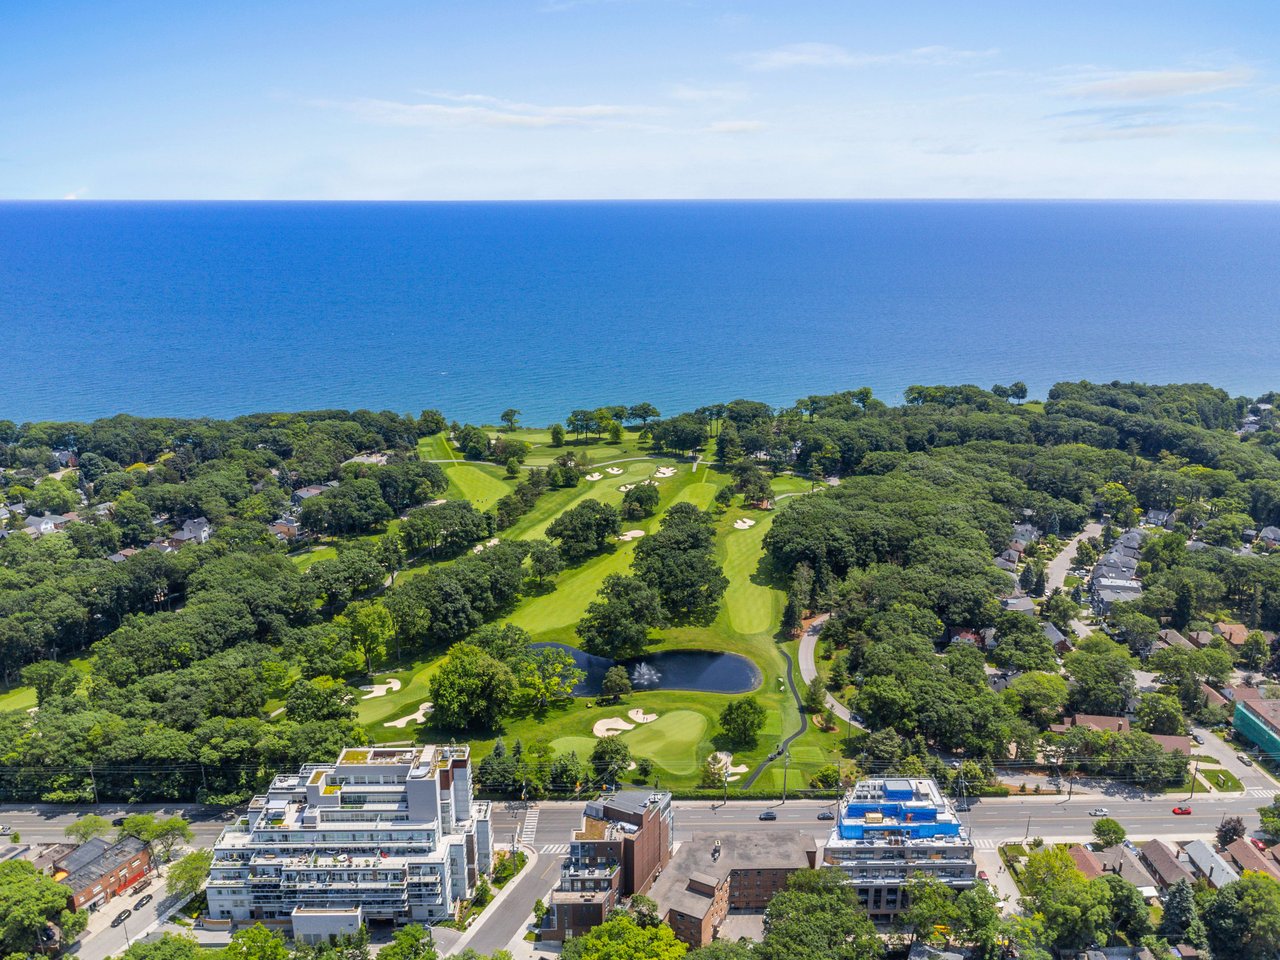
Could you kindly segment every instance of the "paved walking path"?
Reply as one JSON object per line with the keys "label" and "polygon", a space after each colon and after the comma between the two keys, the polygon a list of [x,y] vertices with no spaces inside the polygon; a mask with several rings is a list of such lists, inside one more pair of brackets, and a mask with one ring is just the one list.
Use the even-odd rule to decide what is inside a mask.
{"label": "paved walking path", "polygon": [[[799,662],[801,677],[806,685],[819,675],[816,663],[816,649],[819,635],[822,627],[831,614],[822,614],[811,623],[802,636],[799,649]],[[849,708],[839,702],[831,694],[826,693],[826,704],[839,719],[860,729],[867,729],[862,724],[855,721]]]}

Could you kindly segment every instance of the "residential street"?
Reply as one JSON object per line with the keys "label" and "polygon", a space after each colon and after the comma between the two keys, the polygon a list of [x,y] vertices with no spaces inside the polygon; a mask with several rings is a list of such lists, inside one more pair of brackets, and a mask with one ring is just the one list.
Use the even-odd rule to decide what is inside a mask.
{"label": "residential street", "polygon": [[[1064,587],[1066,578],[1072,566],[1072,560],[1081,541],[1093,537],[1100,536],[1102,532],[1102,525],[1096,522],[1089,522],[1081,532],[1067,542],[1066,546],[1046,565],[1046,594],[1054,589]],[[1071,622],[1072,629],[1080,637],[1088,636],[1092,629],[1077,618]]]}

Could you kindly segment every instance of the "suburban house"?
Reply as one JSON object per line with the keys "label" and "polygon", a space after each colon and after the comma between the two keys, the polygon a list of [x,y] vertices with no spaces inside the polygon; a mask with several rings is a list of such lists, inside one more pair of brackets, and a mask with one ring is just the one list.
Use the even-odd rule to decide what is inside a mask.
{"label": "suburban house", "polygon": [[1197,875],[1205,878],[1212,888],[1217,889],[1241,878],[1235,869],[1205,841],[1197,839],[1184,844],[1184,849]]}
{"label": "suburban house", "polygon": [[299,521],[292,517],[283,517],[272,522],[269,526],[269,530],[280,540],[294,540],[301,534],[301,527]]}
{"label": "suburban house", "polygon": [[71,451],[58,449],[52,451],[52,455],[57,461],[61,469],[78,467],[78,459],[75,453]]}
{"label": "suburban house", "polygon": [[1280,547],[1280,527],[1271,525],[1263,528],[1258,532],[1257,540],[1267,547],[1272,548]]}
{"label": "suburban house", "polygon": [[1187,865],[1180,859],[1175,849],[1162,840],[1154,839],[1141,845],[1139,849],[1140,859],[1160,889],[1166,891],[1180,880],[1185,880],[1189,883],[1194,882],[1194,877]]}
{"label": "suburban house", "polygon": [[1159,638],[1152,646],[1152,652],[1168,648],[1195,649],[1194,644],[1175,629],[1161,629],[1159,633]]}
{"label": "suburban house", "polygon": [[790,875],[797,870],[812,869],[817,865],[816,842],[812,835],[801,831],[742,831],[711,838],[696,838],[683,843],[649,893],[658,905],[658,912],[683,942],[696,949],[716,939],[736,939],[736,934],[728,929],[736,918],[730,913],[751,913],[758,920],[772,897],[784,887]]}
{"label": "suburban house", "polygon": [[1012,597],[1003,599],[1001,603],[1004,610],[1009,611],[1021,612],[1034,614],[1036,608],[1033,600],[1028,597]]}
{"label": "suburban house", "polygon": [[48,514],[41,517],[29,517],[23,522],[23,527],[28,534],[35,538],[65,529],[70,521],[67,517],[55,514]]}
{"label": "suburban house", "polygon": [[[1117,733],[1129,733],[1132,728],[1128,718],[1120,717],[1080,714],[1064,717],[1062,722],[1049,725],[1049,732],[1063,734],[1073,727],[1081,727],[1096,731],[1109,731]],[[1167,753],[1180,752],[1187,756],[1191,755],[1191,740],[1186,736],[1147,734]]]}
{"label": "suburban house", "polygon": [[575,832],[555,890],[550,894],[549,909],[543,919],[541,935],[544,940],[559,941],[583,934],[599,924],[629,896],[645,893],[672,858],[673,825],[670,793],[641,790],[628,790],[586,804],[581,827]]}
{"label": "suburban house", "polygon": [[214,531],[208,520],[204,516],[193,519],[186,520],[178,530],[169,538],[173,546],[178,547],[191,543],[203,544],[208,541]]}
{"label": "suburban house", "polygon": [[136,837],[125,837],[117,841],[97,837],[77,847],[55,864],[53,878],[69,888],[74,910],[95,910],[129,889],[149,873],[150,861],[148,845]]}
{"label": "suburban house", "polygon": [[124,548],[106,558],[113,563],[119,563],[123,562],[138,552],[137,548]]}
{"label": "suburban house", "polygon": [[316,484],[305,486],[294,491],[291,497],[291,502],[295,508],[301,506],[301,504],[312,497],[316,496],[338,486],[338,481],[329,481],[323,484]]}
{"label": "suburban house", "polygon": [[1078,870],[1088,879],[1092,880],[1103,875],[1104,871],[1103,865],[1095,854],[1085,844],[1076,844],[1069,847],[1067,852]]}
{"label": "suburban house", "polygon": [[1280,866],[1272,851],[1262,852],[1255,848],[1247,837],[1239,837],[1225,848],[1225,856],[1239,872],[1252,871],[1264,873],[1280,881]]}
{"label": "suburban house", "polygon": [[1224,638],[1237,651],[1244,647],[1249,633],[1248,629],[1244,624],[1218,622],[1213,625],[1213,633]]}
{"label": "suburban house", "polygon": [[1146,511],[1143,519],[1145,524],[1156,527],[1167,528],[1171,526],[1173,519],[1173,511],[1156,508],[1151,508]]}

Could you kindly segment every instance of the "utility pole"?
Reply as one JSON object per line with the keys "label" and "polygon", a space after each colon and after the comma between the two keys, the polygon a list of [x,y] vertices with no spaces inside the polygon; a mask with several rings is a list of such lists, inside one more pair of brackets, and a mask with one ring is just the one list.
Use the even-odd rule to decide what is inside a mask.
{"label": "utility pole", "polygon": [[98,804],[98,795],[96,785],[96,780],[94,773],[93,765],[90,763],[89,770],[93,794],[93,800],[95,805]]}
{"label": "utility pole", "polygon": [[1194,763],[1189,799],[1194,797],[1196,782],[1198,778],[1198,765],[1199,761],[1197,759]]}

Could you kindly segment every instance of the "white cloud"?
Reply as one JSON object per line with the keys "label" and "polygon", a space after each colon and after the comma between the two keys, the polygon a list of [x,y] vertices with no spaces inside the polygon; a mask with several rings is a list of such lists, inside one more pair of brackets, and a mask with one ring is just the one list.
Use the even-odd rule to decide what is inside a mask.
{"label": "white cloud", "polygon": [[669,94],[672,99],[689,102],[736,102],[746,99],[746,90],[740,85],[725,85],[705,87],[683,84],[675,84],[670,89]]}
{"label": "white cloud", "polygon": [[998,52],[994,49],[979,51],[958,49],[936,45],[880,54],[853,52],[839,45],[824,43],[795,43],[745,55],[740,61],[749,69],[759,71],[771,71],[802,67],[825,67],[848,68],[887,64],[952,65],[992,57]]}
{"label": "white cloud", "polygon": [[653,107],[614,104],[542,105],[507,100],[483,94],[429,93],[422,102],[405,102],[374,98],[358,98],[344,101],[312,100],[313,105],[344,110],[372,123],[395,126],[474,125],[497,127],[540,128],[626,121],[659,112]]}
{"label": "white cloud", "polygon": [[1063,93],[1074,97],[1118,100],[1140,100],[1197,95],[1247,86],[1254,77],[1254,72],[1246,68],[1229,68],[1217,70],[1154,70],[1119,72],[1098,78],[1070,84],[1064,88]]}
{"label": "white cloud", "polygon": [[753,120],[722,120],[713,122],[707,127],[708,132],[730,134],[755,132],[763,129],[767,126],[763,121]]}
{"label": "white cloud", "polygon": [[83,198],[87,192],[87,188],[83,187],[80,187],[62,196],[64,200],[77,200]]}

